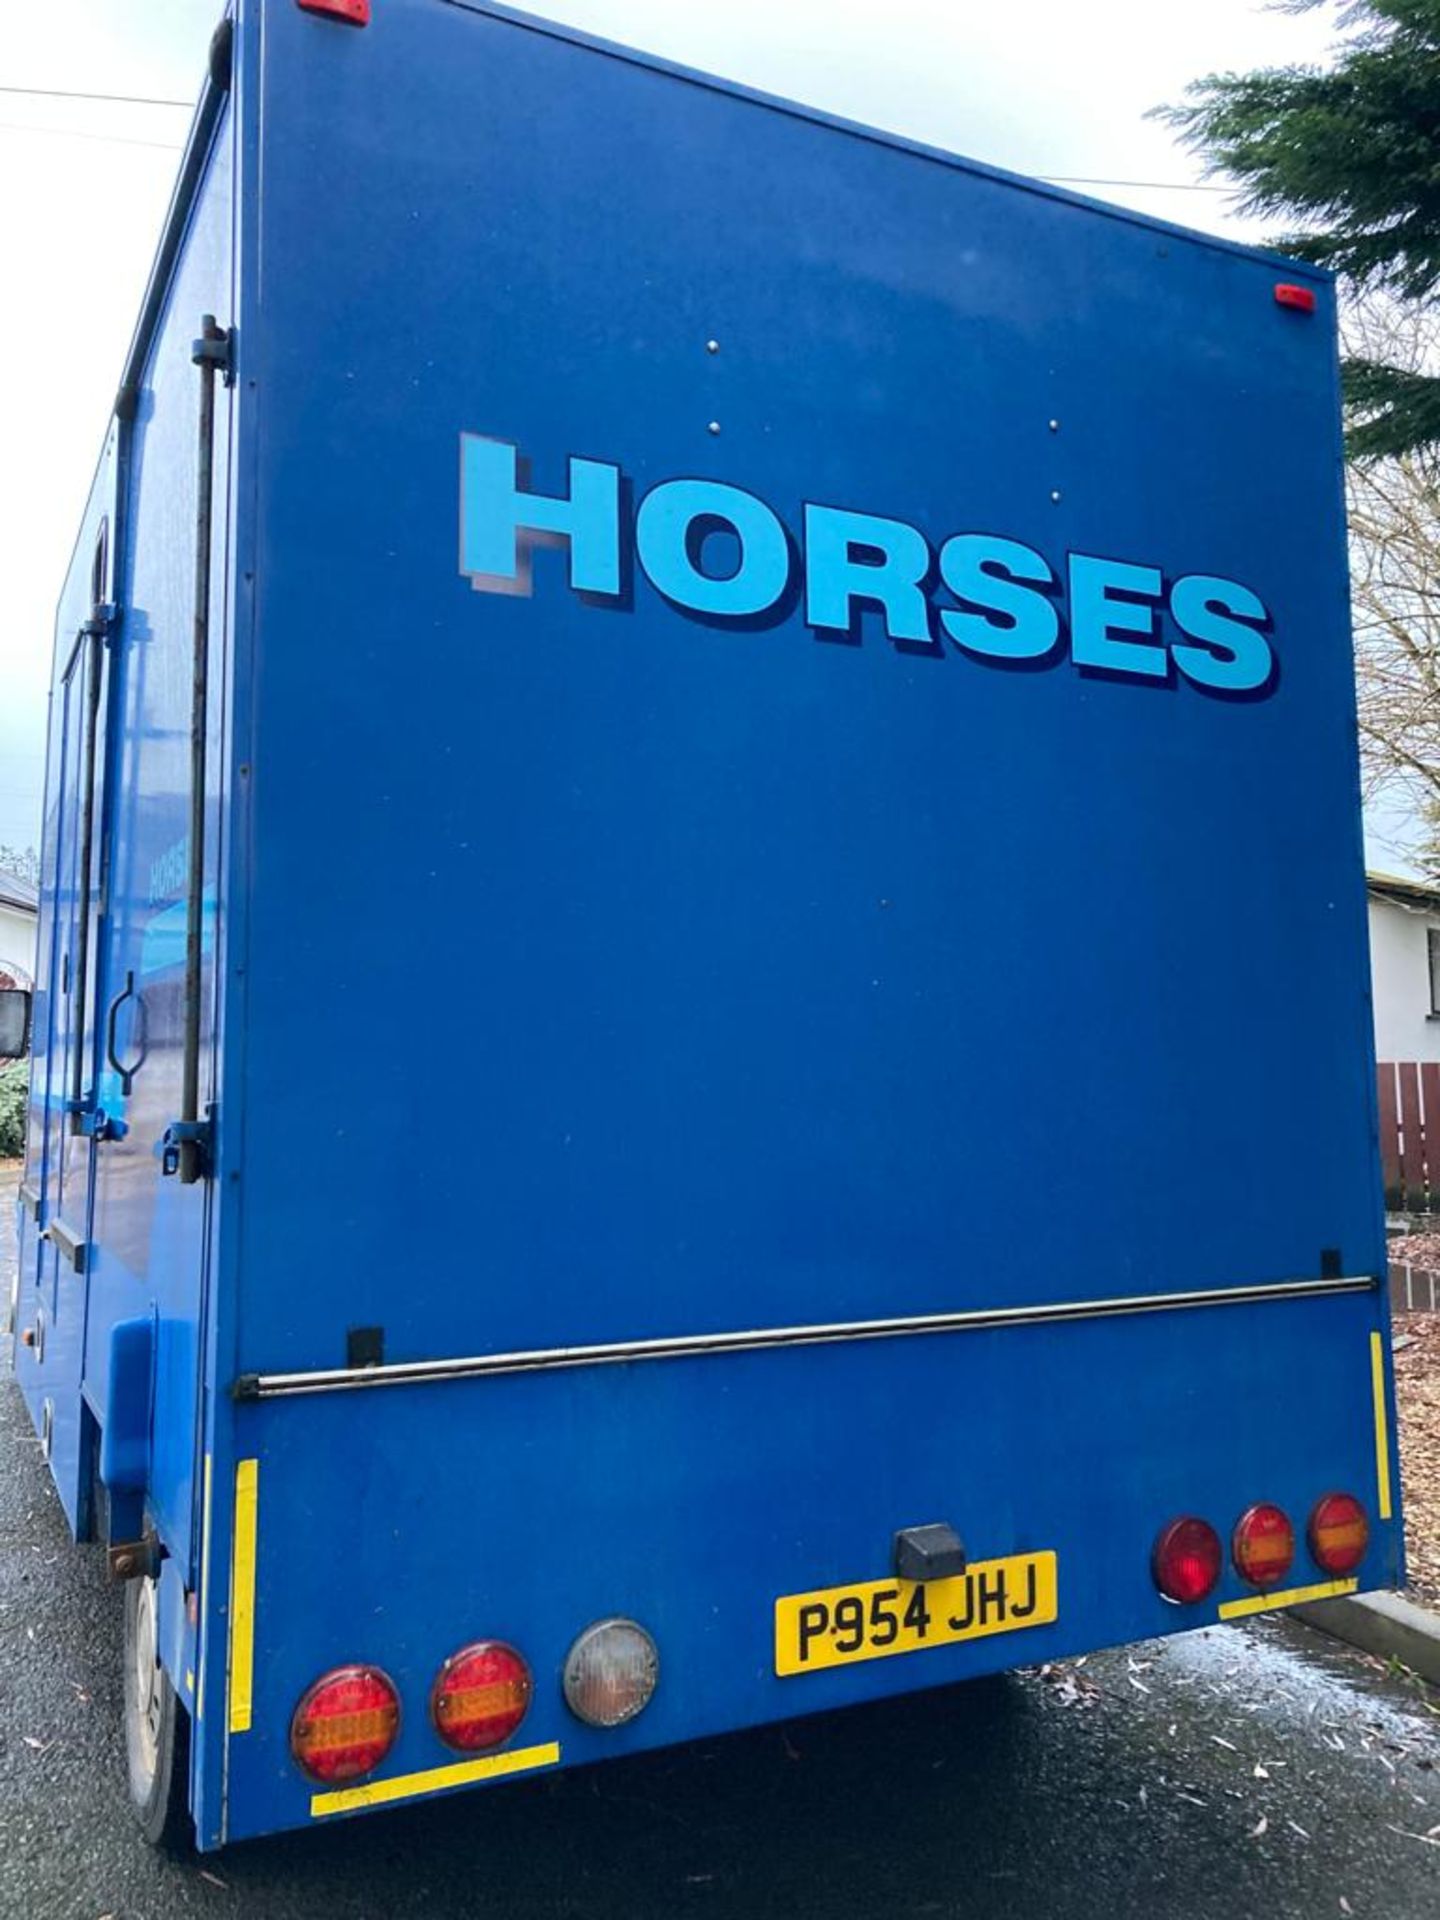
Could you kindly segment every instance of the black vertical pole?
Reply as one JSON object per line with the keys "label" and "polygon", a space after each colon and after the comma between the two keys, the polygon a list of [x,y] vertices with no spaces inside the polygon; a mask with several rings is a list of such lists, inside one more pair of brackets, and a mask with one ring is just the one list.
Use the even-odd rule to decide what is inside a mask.
{"label": "black vertical pole", "polygon": [[180,1120],[185,1129],[178,1146],[178,1173],[181,1184],[194,1184],[205,1170],[198,1138],[202,973],[208,701],[208,671],[214,453],[215,376],[225,365],[228,336],[212,315],[206,315],[193,353],[201,378],[198,435],[192,692],[190,744],[191,778],[185,966],[184,1037]]}

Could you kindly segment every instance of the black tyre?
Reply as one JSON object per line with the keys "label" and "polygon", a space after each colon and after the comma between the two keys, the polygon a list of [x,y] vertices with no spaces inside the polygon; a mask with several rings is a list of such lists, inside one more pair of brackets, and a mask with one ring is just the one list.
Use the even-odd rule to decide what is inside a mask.
{"label": "black tyre", "polygon": [[189,1719],[159,1659],[157,1642],[158,1582],[137,1577],[126,1584],[124,1616],[124,1721],[129,1800],[145,1838],[151,1845],[174,1851],[193,1848],[193,1829],[188,1806]]}

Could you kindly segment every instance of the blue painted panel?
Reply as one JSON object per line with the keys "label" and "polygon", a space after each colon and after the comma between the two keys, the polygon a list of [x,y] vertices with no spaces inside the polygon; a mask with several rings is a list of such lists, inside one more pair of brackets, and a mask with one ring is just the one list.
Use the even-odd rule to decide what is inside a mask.
{"label": "blue painted panel", "polygon": [[[393,1358],[1313,1274],[1325,1246],[1364,1269],[1383,1257],[1371,1162],[1365,956],[1348,639],[1341,582],[1331,326],[1276,307],[1271,264],[836,131],[455,7],[397,4],[348,37],[282,8],[268,29],[255,706],[256,764],[247,1109],[268,1117],[247,1143],[245,1367],[339,1363],[347,1324],[384,1324]],[[634,494],[686,474],[745,488],[797,533],[807,500],[907,522],[936,545],[957,530],[1004,531],[1064,570],[1070,552],[1239,581],[1271,609],[1280,679],[1263,699],[1225,700],[1183,678],[1140,679],[896,647],[869,613],[848,645],[788,617],[761,630],[690,620],[638,571],[618,608],[572,592],[565,551],[536,550],[531,594],[474,592],[457,565],[461,433],[517,445],[535,492],[564,493],[572,455],[622,466]],[[1274,1141],[1284,1135],[1308,1203],[1279,1205]],[[403,325],[339,324],[359,311],[404,313]]]}
{"label": "blue painted panel", "polygon": [[[81,633],[97,600],[105,602],[113,590],[111,571],[119,464],[117,435],[112,427],[104,443],[57,607],[41,857],[40,915],[37,937],[37,993],[24,1178],[39,1196],[38,1217],[21,1216],[16,1299],[17,1326],[31,1330],[35,1345],[15,1347],[15,1370],[38,1433],[50,1433],[49,1465],[68,1521],[78,1531],[87,1527],[91,1453],[81,1400],[87,1282],[44,1234],[59,1220],[82,1242],[89,1236],[91,1140],[69,1129],[66,1106],[73,1093],[76,1050],[81,1050],[81,1098],[91,1095],[101,947],[103,943],[103,830],[111,661],[102,638]],[[92,663],[100,673],[98,712],[94,724],[95,787],[89,899],[90,951],[83,1017],[79,1005],[78,949],[81,914],[81,842],[86,761],[91,749],[88,692]]]}
{"label": "blue painted panel", "polygon": [[[260,1463],[253,1725],[230,1739],[230,1835],[311,1822],[310,1789],[288,1754],[289,1721],[303,1692],[326,1669],[360,1659],[381,1665],[402,1694],[402,1736],[377,1778],[423,1773],[453,1759],[432,1731],[425,1702],[442,1660],[478,1636],[507,1639],[533,1663],[535,1703],[511,1747],[559,1741],[566,1765],[1214,1622],[1219,1605],[1252,1594],[1228,1565],[1212,1602],[1184,1609],[1163,1602],[1151,1581],[1150,1550],[1163,1525],[1181,1512],[1208,1515],[1224,1537],[1253,1501],[1278,1500],[1300,1524],[1323,1493],[1349,1487],[1377,1511],[1369,1363],[1374,1300],[1353,1297],[961,1337],[740,1356],[264,1404],[237,1412],[237,1443]],[[1048,1548],[1058,1552],[1059,1617],[1055,1626],[780,1680],[774,1673],[773,1604],[778,1596],[889,1576],[895,1528],[945,1519],[958,1529],[974,1560]],[[652,1707],[626,1729],[587,1730],[564,1707],[559,1683],[567,1649],[586,1624],[616,1613],[640,1619],[658,1642],[662,1678]],[[1398,1579],[1398,1541],[1378,1526],[1364,1584]],[[1324,1579],[1301,1544],[1294,1583]]]}
{"label": "blue painted panel", "polygon": [[[101,1073],[100,1097],[119,1134],[98,1148],[94,1273],[91,1281],[86,1392],[103,1427],[108,1415],[110,1334],[116,1324],[155,1314],[150,1518],[193,1586],[197,1570],[202,1265],[206,1246],[207,1190],[160,1177],[159,1141],[180,1110],[183,1021],[184,901],[188,856],[196,470],[199,376],[190,354],[204,312],[229,317],[232,279],[232,152],[229,120],[223,122],[189,225],[167,306],[147,367],[133,436],[124,563],[119,733],[115,772],[111,929],[105,957],[104,1004],[120,994],[132,972],[135,990],[117,1017],[117,1056],[128,1065],[140,1060],[128,1099],[113,1067]],[[206,832],[207,903],[203,923],[201,1104],[215,1097],[215,960],[221,932],[220,830],[227,675],[229,394],[221,387],[217,398]]]}

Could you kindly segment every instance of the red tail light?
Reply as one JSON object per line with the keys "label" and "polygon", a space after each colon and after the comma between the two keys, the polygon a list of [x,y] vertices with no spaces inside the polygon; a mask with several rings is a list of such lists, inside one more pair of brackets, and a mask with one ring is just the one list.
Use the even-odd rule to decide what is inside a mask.
{"label": "red tail light", "polygon": [[465,1752],[482,1751],[499,1746],[515,1732],[527,1712],[532,1693],[532,1679],[524,1659],[509,1646],[496,1642],[475,1642],[444,1662],[431,1692],[431,1716],[437,1731],[448,1745]]}
{"label": "red tail light", "polygon": [[1294,1530],[1288,1516],[1277,1505],[1260,1503],[1249,1508],[1236,1525],[1232,1538],[1232,1556],[1236,1570],[1247,1583],[1262,1589],[1278,1586],[1293,1565],[1295,1549]]}
{"label": "red tail light", "polygon": [[1153,1578],[1162,1596],[1178,1604],[1193,1604],[1205,1598],[1219,1581],[1223,1558],[1221,1541],[1214,1528],[1202,1519],[1186,1516],[1173,1521],[1163,1530],[1156,1543],[1152,1559]]}
{"label": "red tail light", "polygon": [[321,1677],[304,1695],[291,1721],[290,1750],[302,1770],[315,1781],[330,1783],[354,1779],[373,1770],[391,1749],[400,1725],[400,1701],[394,1685],[380,1669],[367,1666],[352,1666],[337,1669]]}
{"label": "red tail light", "polygon": [[1367,1551],[1369,1536],[1368,1520],[1364,1507],[1354,1496],[1342,1492],[1325,1496],[1318,1502],[1310,1517],[1308,1539],[1311,1553],[1318,1565],[1327,1572],[1338,1577],[1350,1574],[1359,1566]]}

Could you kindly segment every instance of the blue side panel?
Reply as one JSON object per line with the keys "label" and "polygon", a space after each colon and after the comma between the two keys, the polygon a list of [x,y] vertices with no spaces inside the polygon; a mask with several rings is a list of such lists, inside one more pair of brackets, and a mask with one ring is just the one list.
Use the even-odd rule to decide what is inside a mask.
{"label": "blue side panel", "polygon": [[[76,1103],[84,1104],[92,1090],[99,945],[103,942],[105,752],[113,666],[111,648],[90,616],[110,595],[120,453],[114,427],[106,437],[57,610],[44,809],[35,1022],[17,1286],[15,1368],[72,1530],[87,1532],[93,1440],[81,1403],[93,1142],[74,1125]],[[85,883],[86,811],[90,817],[88,887]]]}
{"label": "blue side panel", "polygon": [[[113,1133],[98,1149],[85,1392],[102,1428],[114,1414],[130,1433],[136,1410],[111,1407],[112,1330],[120,1323],[155,1322],[147,1514],[191,1585],[195,1584],[202,1285],[207,1229],[207,1189],[160,1176],[159,1139],[180,1111],[185,903],[188,851],[197,435],[199,380],[190,353],[203,313],[229,318],[232,276],[232,158],[229,119],[221,123],[145,373],[133,435],[121,607],[110,924],[103,976],[103,1005],[115,1008],[115,1051],[100,1070],[99,1099]],[[226,572],[230,399],[222,389],[217,411],[207,790],[201,1100],[215,1098],[214,966],[221,925],[220,838],[226,650]],[[127,1096],[117,1066],[134,1074]]]}

